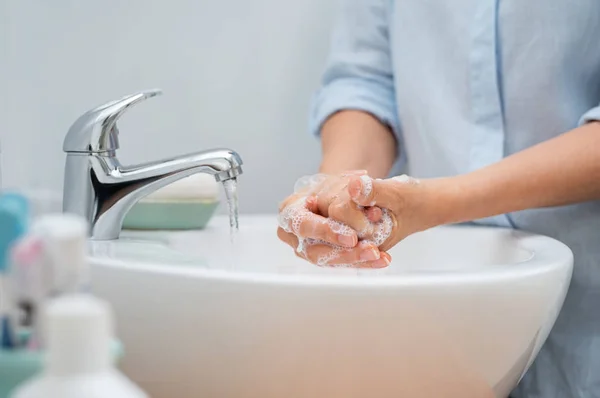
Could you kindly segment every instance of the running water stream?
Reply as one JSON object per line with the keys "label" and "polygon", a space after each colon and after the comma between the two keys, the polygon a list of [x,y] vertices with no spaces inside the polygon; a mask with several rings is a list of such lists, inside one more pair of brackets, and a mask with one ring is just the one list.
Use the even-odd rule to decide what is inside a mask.
{"label": "running water stream", "polygon": [[230,225],[230,238],[232,243],[235,243],[237,234],[238,234],[239,230],[238,212],[239,212],[238,206],[237,183],[236,177],[228,180],[223,181],[223,184],[227,201],[228,202]]}

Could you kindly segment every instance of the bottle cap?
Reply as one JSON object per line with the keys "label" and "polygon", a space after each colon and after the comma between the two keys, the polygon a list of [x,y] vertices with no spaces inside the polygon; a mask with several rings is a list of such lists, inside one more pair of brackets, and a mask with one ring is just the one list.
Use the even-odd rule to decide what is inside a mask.
{"label": "bottle cap", "polygon": [[84,293],[67,294],[51,300],[46,305],[44,312],[47,347],[46,368],[50,374],[58,376],[98,372],[108,369],[111,365],[111,358],[110,345],[113,335],[112,313],[108,304],[103,300]]}
{"label": "bottle cap", "polygon": [[51,288],[54,294],[58,294],[78,291],[87,286],[90,278],[90,273],[87,258],[87,235],[88,225],[86,220],[79,216],[71,214],[50,214],[41,217],[32,225],[32,233],[39,236],[43,242],[45,261],[51,269]]}
{"label": "bottle cap", "polygon": [[26,231],[29,215],[29,207],[27,199],[23,196],[15,193],[5,193],[0,195],[0,273],[7,271],[10,257],[10,251],[12,246]]}

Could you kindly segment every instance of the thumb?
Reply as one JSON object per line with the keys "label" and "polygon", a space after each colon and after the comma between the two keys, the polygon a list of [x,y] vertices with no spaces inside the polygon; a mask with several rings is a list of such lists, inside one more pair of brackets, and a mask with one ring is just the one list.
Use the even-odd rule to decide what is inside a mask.
{"label": "thumb", "polygon": [[306,200],[306,207],[309,211],[313,213],[318,214],[318,200],[317,196],[313,195],[310,195]]}
{"label": "thumb", "polygon": [[398,201],[397,183],[393,179],[387,180],[373,179],[369,176],[363,175],[361,176],[353,176],[349,182],[348,187],[348,191],[350,196],[355,203],[361,206],[366,206],[370,207],[375,206],[386,208],[394,208]]}

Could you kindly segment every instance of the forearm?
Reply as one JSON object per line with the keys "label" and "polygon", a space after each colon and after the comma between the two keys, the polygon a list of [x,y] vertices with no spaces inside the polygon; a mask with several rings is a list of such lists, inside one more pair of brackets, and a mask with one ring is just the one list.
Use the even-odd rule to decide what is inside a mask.
{"label": "forearm", "polygon": [[477,171],[457,177],[430,181],[432,185],[436,185],[444,192],[445,210],[444,223],[453,223],[471,220],[533,208],[552,207],[600,199],[600,123],[594,122],[583,126],[565,134],[515,154],[497,163]]}
{"label": "forearm", "polygon": [[396,158],[397,146],[395,138],[389,127],[381,123],[373,116],[365,112],[349,110],[332,115],[324,124],[321,133],[321,138],[323,155],[320,172],[330,174],[337,174],[349,170],[367,170],[370,175],[375,178],[383,178],[388,175]]}

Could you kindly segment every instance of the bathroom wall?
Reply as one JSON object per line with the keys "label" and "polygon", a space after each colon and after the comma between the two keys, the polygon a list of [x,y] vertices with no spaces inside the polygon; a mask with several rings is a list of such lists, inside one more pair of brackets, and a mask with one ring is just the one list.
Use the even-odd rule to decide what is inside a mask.
{"label": "bathroom wall", "polygon": [[120,122],[121,148],[119,155],[124,163],[144,161],[217,146],[231,147],[241,153],[246,165],[240,184],[241,211],[250,213],[275,211],[279,200],[290,192],[297,177],[316,170],[320,155],[319,143],[306,132],[309,99],[318,83],[328,49],[328,39],[335,8],[335,0],[253,0],[212,1],[202,0],[113,0],[95,1],[57,0],[2,0],[0,10],[1,33],[0,70],[1,110],[0,117],[0,134],[4,186],[61,193],[64,156],[62,149],[62,140],[71,123],[89,108],[140,89],[160,87],[164,94],[132,109]]}

